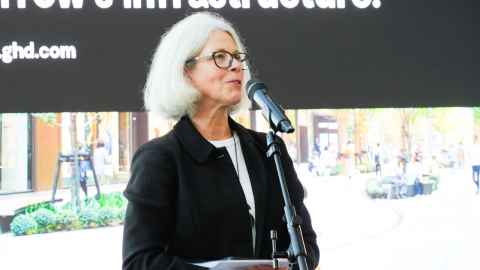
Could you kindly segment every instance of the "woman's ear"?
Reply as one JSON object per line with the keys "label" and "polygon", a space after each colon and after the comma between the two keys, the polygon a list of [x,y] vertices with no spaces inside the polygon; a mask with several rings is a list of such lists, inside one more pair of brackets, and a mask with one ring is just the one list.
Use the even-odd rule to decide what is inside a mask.
{"label": "woman's ear", "polygon": [[183,72],[186,79],[191,82],[192,81],[191,78],[191,71],[192,73],[191,69],[187,68],[189,67],[184,67],[184,72]]}

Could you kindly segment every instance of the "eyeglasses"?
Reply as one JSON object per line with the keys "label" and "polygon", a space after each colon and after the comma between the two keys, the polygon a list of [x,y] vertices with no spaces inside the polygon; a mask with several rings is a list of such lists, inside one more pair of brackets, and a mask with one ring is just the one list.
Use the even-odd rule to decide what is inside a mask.
{"label": "eyeglasses", "polygon": [[191,59],[187,60],[185,64],[188,66],[192,65],[200,60],[208,60],[213,59],[216,66],[221,69],[228,69],[232,66],[233,62],[234,59],[238,61],[243,63],[244,62],[248,59],[248,55],[246,53],[234,52],[236,53],[231,53],[227,51],[222,50],[220,51],[216,51],[211,54],[212,55],[204,56],[198,56]]}

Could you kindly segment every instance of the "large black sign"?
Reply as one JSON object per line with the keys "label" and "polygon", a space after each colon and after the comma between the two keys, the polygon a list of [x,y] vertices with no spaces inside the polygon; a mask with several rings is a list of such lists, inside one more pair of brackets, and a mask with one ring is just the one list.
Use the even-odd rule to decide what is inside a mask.
{"label": "large black sign", "polygon": [[480,106],[480,34],[478,14],[480,10],[478,1],[416,0],[159,0],[126,0],[122,1],[100,0],[0,0],[0,112],[77,111],[136,111],[142,109],[142,90],[150,59],[162,33],[171,25],[189,13],[206,9],[220,13],[235,24],[246,41],[257,76],[269,86],[271,94],[287,108],[379,107],[416,106]]}

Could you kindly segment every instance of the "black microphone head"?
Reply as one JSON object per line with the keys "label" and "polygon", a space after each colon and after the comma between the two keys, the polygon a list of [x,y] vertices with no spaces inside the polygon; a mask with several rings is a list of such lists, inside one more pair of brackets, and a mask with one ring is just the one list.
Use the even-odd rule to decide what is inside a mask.
{"label": "black microphone head", "polygon": [[266,85],[262,82],[252,79],[247,82],[246,87],[247,94],[249,99],[252,100],[254,94],[257,90],[262,89],[266,90]]}

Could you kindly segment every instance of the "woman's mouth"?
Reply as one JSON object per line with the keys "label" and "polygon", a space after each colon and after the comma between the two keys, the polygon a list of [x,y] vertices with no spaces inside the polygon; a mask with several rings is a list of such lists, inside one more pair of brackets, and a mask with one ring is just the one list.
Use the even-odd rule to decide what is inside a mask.
{"label": "woman's mouth", "polygon": [[227,83],[236,84],[237,85],[241,85],[241,81],[239,80],[230,80],[232,81],[227,81]]}

